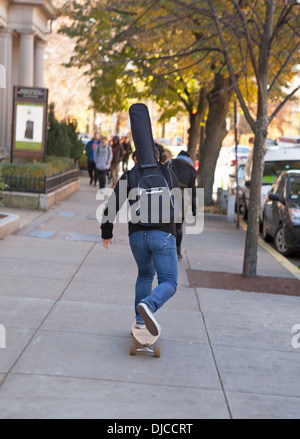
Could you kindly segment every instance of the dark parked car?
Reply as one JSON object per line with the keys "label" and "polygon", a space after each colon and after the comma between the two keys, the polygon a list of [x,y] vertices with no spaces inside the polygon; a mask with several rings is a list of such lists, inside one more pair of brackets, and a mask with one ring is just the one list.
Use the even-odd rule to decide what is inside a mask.
{"label": "dark parked car", "polygon": [[271,191],[267,195],[264,203],[263,212],[263,238],[267,241],[273,237],[275,246],[278,252],[285,256],[294,251],[300,250],[300,170],[283,171],[274,184]]}

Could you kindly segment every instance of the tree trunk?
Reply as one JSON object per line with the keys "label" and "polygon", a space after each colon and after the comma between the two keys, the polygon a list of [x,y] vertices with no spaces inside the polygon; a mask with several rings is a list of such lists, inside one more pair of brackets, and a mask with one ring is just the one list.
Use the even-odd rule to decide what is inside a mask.
{"label": "tree trunk", "polygon": [[269,69],[270,53],[272,42],[272,36],[273,22],[275,10],[275,0],[269,0],[266,4],[266,13],[264,27],[264,32],[262,36],[258,63],[257,76],[258,103],[257,108],[257,116],[255,126],[255,137],[253,155],[253,164],[251,178],[250,196],[249,201],[247,228],[244,257],[243,272],[243,277],[255,277],[257,269],[257,251],[258,243],[259,221],[261,190],[264,167],[264,158],[266,146],[267,131],[269,123],[268,112],[268,75]]}
{"label": "tree trunk", "polygon": [[223,140],[227,133],[226,126],[226,117],[228,112],[229,104],[233,91],[231,87],[229,78],[225,78],[220,73],[215,76],[215,81],[213,90],[208,95],[208,100],[209,110],[206,125],[206,137],[201,151],[200,164],[198,172],[198,181],[199,187],[204,188],[204,204],[208,205],[212,203],[212,196],[215,170]]}
{"label": "tree trunk", "polygon": [[249,204],[247,222],[247,229],[244,254],[243,277],[252,277],[256,276],[257,260],[258,235],[259,231],[259,215],[260,209],[261,189],[264,166],[265,145],[267,134],[267,125],[268,127],[267,117],[262,116],[257,118],[255,134],[255,139],[253,153],[253,164],[251,178],[251,183]]}
{"label": "tree trunk", "polygon": [[188,131],[189,136],[188,143],[188,151],[193,161],[195,162],[199,145],[200,139],[201,123],[204,117],[206,111],[207,105],[207,99],[206,92],[205,88],[201,88],[198,101],[197,110],[194,114],[191,108],[189,114],[190,123],[190,127]]}
{"label": "tree trunk", "polygon": [[200,131],[200,125],[202,120],[201,116],[202,115],[197,113],[195,114],[191,113],[190,116],[190,126],[188,130],[189,137],[188,138],[188,151],[193,161],[195,162],[197,153],[199,147]]}

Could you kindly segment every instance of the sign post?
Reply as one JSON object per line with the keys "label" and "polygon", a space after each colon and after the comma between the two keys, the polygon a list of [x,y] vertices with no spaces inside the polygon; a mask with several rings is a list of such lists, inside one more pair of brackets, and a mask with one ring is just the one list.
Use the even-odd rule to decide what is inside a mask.
{"label": "sign post", "polygon": [[48,101],[48,89],[42,88],[37,88],[14,86],[13,99],[13,115],[12,134],[11,157],[11,164],[15,158],[28,159],[39,159],[46,160],[47,125]]}
{"label": "sign post", "polygon": [[240,210],[239,201],[239,190],[238,171],[239,167],[238,158],[238,142],[237,123],[237,103],[235,99],[234,104],[234,123],[235,143],[235,149],[236,169],[236,202],[237,222],[237,228],[239,228],[239,214]]}

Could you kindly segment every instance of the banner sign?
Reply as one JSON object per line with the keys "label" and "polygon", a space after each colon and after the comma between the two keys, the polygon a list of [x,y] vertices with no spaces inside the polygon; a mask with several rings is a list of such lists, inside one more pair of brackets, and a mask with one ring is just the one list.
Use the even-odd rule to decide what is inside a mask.
{"label": "banner sign", "polygon": [[11,163],[14,158],[35,159],[41,159],[45,160],[46,156],[47,126],[48,98],[48,89],[14,86],[13,101],[13,121],[12,132]]}

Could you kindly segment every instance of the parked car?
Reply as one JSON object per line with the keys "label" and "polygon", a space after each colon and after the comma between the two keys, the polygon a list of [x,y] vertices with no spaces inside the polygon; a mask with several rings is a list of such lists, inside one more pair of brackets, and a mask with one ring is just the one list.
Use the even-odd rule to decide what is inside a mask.
{"label": "parked car", "polygon": [[[238,184],[239,204],[240,210],[242,209],[243,203],[243,189],[245,170],[245,164],[243,163],[238,166]],[[228,190],[228,194],[231,195],[235,195],[237,186],[236,183],[236,167],[232,169],[230,175],[229,173],[228,186],[227,184]],[[234,206],[237,211],[236,207],[238,206]]]}
{"label": "parked car", "polygon": [[[291,170],[300,169],[300,143],[291,142],[285,141],[285,142],[267,139],[263,178],[261,193],[260,211],[259,213],[260,223],[262,226],[262,216],[264,201],[267,193],[271,191],[273,184],[281,173],[284,171]],[[253,149],[251,149],[245,167],[245,179],[243,187],[243,216],[245,220],[247,219],[250,194],[250,186],[252,183],[251,179],[253,160]]]}
{"label": "parked car", "polygon": [[300,170],[295,170],[282,172],[274,184],[271,191],[267,195],[264,203],[263,212],[263,225],[262,232],[263,238],[267,241],[273,238],[275,246],[278,252],[285,256],[294,251],[300,250]]}
{"label": "parked car", "polygon": [[[238,163],[241,163],[246,162],[248,156],[250,151],[250,149],[248,146],[244,145],[238,145],[237,153],[237,157]],[[229,153],[227,163],[230,166],[235,166],[236,164],[236,148],[234,145],[232,148],[231,146]]]}

